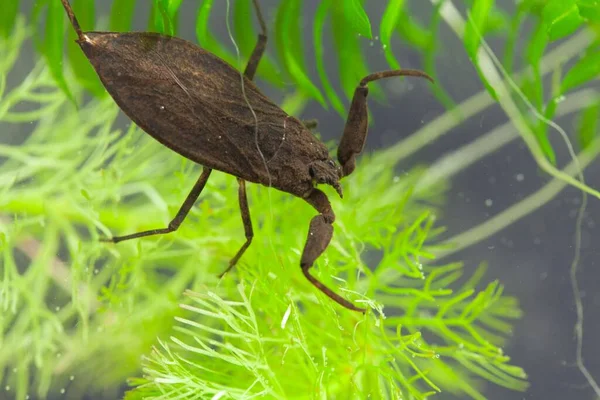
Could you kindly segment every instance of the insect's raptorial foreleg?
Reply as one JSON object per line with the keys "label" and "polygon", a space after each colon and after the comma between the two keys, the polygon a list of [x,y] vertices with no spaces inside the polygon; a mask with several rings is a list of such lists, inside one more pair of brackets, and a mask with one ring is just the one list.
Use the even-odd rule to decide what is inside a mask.
{"label": "insect's raptorial foreleg", "polygon": [[363,78],[355,90],[341,141],[339,145],[337,155],[339,163],[342,167],[344,176],[351,174],[355,168],[355,159],[356,155],[360,154],[364,146],[366,140],[368,124],[367,98],[368,94],[368,89],[367,84],[372,81],[395,76],[412,76],[425,78],[433,82],[433,79],[422,71],[414,70],[391,70],[374,73]]}
{"label": "insect's raptorial foreleg", "polygon": [[356,311],[365,312],[365,310],[357,307],[347,300],[341,297],[311,275],[310,276],[309,270],[317,259],[329,245],[333,232],[332,222],[336,219],[326,194],[315,188],[305,200],[321,213],[311,219],[308,236],[301,258],[301,268],[304,275],[312,284],[333,300],[344,307]]}
{"label": "insect's raptorial foreleg", "polygon": [[176,215],[169,224],[167,228],[150,230],[122,236],[118,236],[110,238],[101,239],[101,241],[117,243],[127,240],[154,235],[170,233],[176,231],[188,214],[193,205],[201,193],[210,175],[212,170],[205,167],[201,175],[182,205]]}
{"label": "insect's raptorial foreleg", "polygon": [[244,253],[251,243],[254,235],[248,204],[246,192],[245,181],[239,178],[238,177],[239,188],[238,195],[241,214],[242,220],[244,226],[246,241],[236,254],[230,261],[227,269],[218,276],[221,277],[231,270],[233,268]]}
{"label": "insect's raptorial foreleg", "polygon": [[244,74],[248,79],[253,80],[255,74],[261,59],[263,55],[266,48],[267,40],[267,31],[265,22],[259,5],[257,0],[253,0],[254,5],[259,23],[261,31],[258,37],[258,41],[251,55],[245,70]]}

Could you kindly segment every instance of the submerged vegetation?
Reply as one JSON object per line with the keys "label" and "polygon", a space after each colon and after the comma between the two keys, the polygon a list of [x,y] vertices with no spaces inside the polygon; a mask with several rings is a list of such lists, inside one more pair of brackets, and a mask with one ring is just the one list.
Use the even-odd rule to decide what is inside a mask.
{"label": "submerged vegetation", "polygon": [[[390,67],[398,66],[391,39],[399,35],[422,53],[427,72],[435,75],[438,24],[447,23],[460,37],[487,90],[458,104],[437,84],[436,95],[450,110],[390,149],[362,157],[356,171],[344,181],[345,200],[330,196],[337,216],[332,244],[315,265],[314,275],[353,302],[370,310],[366,315],[345,311],[306,282],[298,265],[308,222],[315,212],[300,199],[255,184],[247,187],[256,238],[232,275],[216,278],[244,239],[233,177],[216,172],[177,234],[110,245],[97,241],[101,236],[154,228],[170,221],[200,172],[199,167],[157,144],[133,124],[123,130],[115,103],[106,97],[86,60],[71,43],[64,53],[66,22],[60,1],[37,0],[30,20],[18,15],[18,0],[0,18],[0,123],[3,131],[0,149],[0,388],[17,400],[54,394],[80,399],[84,394],[114,398],[128,381],[127,399],[264,398],[426,398],[441,391],[483,400],[485,381],[520,391],[527,387],[526,374],[501,351],[521,313],[516,299],[504,295],[501,283],[486,281],[484,263],[470,276],[463,274],[463,264],[435,262],[435,258],[474,243],[536,209],[569,183],[598,198],[598,192],[575,177],[599,152],[598,128],[600,97],[597,90],[582,86],[599,75],[597,1],[522,1],[511,18],[491,1],[465,1],[469,16],[462,16],[451,1],[431,1],[433,10],[429,23],[410,18],[409,2],[390,0],[379,22],[379,39]],[[312,24],[318,80],[308,74],[301,46],[301,0],[293,0],[279,5],[272,30],[277,54],[259,67],[259,75],[277,87],[290,80],[298,89],[283,101],[287,110],[298,115],[307,101],[316,100],[345,116],[346,98],[369,68],[359,55],[361,40],[374,36],[370,20],[358,0],[347,0],[335,8],[332,1],[320,1]],[[524,139],[541,168],[554,177],[548,186],[488,221],[443,243],[437,238],[443,229],[436,223],[449,178],[511,140]],[[457,124],[498,103],[509,117],[509,123],[450,153],[427,168],[414,168],[398,178],[393,171],[398,162],[450,131]],[[576,160],[559,170],[542,116],[549,119],[580,112]],[[197,11],[198,42],[236,65],[241,65],[228,42],[215,38],[208,27],[213,1],[204,1]],[[244,60],[255,41],[249,1],[233,1],[232,32]],[[32,37],[43,57],[16,87],[6,85],[25,42]],[[149,29],[174,33],[180,1],[154,0]],[[325,24],[330,22],[340,71],[341,96],[325,72],[321,37]],[[135,1],[115,0],[108,24],[112,30],[129,30]],[[522,24],[533,19],[536,25],[523,56],[527,72],[515,72],[514,50]],[[506,56],[499,66],[481,37],[494,34],[506,39]],[[95,20],[93,1],[73,1],[82,25],[91,30]],[[11,126],[31,126],[30,134],[20,139],[5,137]],[[544,76],[553,75],[549,94],[544,94]],[[284,36],[298,46],[282,46]]]}

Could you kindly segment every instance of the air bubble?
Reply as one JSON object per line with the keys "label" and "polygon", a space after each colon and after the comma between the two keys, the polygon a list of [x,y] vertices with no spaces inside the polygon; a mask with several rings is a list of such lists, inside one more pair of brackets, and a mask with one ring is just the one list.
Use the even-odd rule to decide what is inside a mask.
{"label": "air bubble", "polygon": [[159,106],[160,110],[164,110],[165,108],[165,106],[160,106],[160,108]]}
{"label": "air bubble", "polygon": [[515,177],[518,182],[522,182],[525,179],[524,174],[520,173],[515,176]]}
{"label": "air bubble", "polygon": [[492,199],[487,199],[485,201],[485,205],[488,207],[490,207],[494,204],[493,203]]}
{"label": "air bubble", "polygon": [[62,388],[60,391],[61,394],[65,394],[66,391],[65,388]]}

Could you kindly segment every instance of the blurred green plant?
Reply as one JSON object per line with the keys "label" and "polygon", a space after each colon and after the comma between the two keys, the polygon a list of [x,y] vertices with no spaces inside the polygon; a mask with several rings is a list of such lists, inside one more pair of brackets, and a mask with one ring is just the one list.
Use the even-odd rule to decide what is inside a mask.
{"label": "blurred green plant", "polygon": [[[339,220],[331,248],[320,261],[319,278],[374,310],[365,316],[340,310],[333,302],[314,291],[295,267],[305,238],[296,227],[305,226],[313,211],[298,199],[254,185],[248,190],[255,221],[256,241],[237,270],[237,277],[216,278],[235,244],[242,239],[235,197],[228,193],[234,178],[219,174],[211,180],[205,196],[175,236],[112,247],[97,242],[98,232],[140,230],[170,218],[190,185],[198,167],[169,152],[156,151],[160,146],[133,126],[126,134],[111,129],[118,111],[110,99],[94,100],[73,114],[72,105],[45,68],[38,66],[23,84],[6,95],[0,103],[2,121],[17,123],[38,122],[34,131],[23,145],[0,147],[7,160],[0,168],[3,210],[15,219],[2,225],[3,276],[1,290],[3,352],[0,365],[8,391],[23,399],[35,382],[38,396],[65,389],[74,398],[105,387],[114,387],[139,368],[140,355],[147,353],[157,338],[164,338],[144,361],[145,379],[132,381],[140,388],[129,393],[128,398],[209,398],[226,394],[235,399],[265,394],[268,398],[288,398],[298,394],[365,397],[378,395],[424,397],[441,389],[482,398],[478,376],[515,389],[525,389],[524,372],[508,363],[500,348],[511,329],[509,321],[520,316],[515,299],[504,296],[497,281],[477,290],[484,270],[454,289],[449,288],[463,276],[460,264],[424,268],[420,261],[430,258],[433,247],[425,243],[440,231],[434,227],[434,207],[421,205],[443,197],[443,184],[416,191],[411,190],[424,172],[416,170],[396,180],[389,165],[367,157],[349,183],[345,201],[333,201]],[[360,259],[363,245],[377,249],[382,258],[368,270]],[[40,105],[34,112],[21,112],[14,109],[24,101]],[[74,89],[72,94],[79,98],[82,91]]]}
{"label": "blurred green plant", "polygon": [[[144,377],[130,381],[136,388],[126,395],[130,399],[291,397],[406,398],[423,399],[441,390],[482,400],[485,380],[516,390],[526,389],[525,375],[501,350],[520,312],[515,299],[503,295],[501,284],[482,282],[485,267],[465,278],[461,264],[428,266],[427,261],[473,243],[547,202],[568,182],[597,196],[597,191],[570,177],[579,171],[572,165],[558,171],[546,129],[532,114],[548,117],[578,113],[579,165],[584,168],[600,152],[597,127],[600,99],[597,91],[581,86],[597,78],[598,1],[572,1],[569,8],[556,1],[522,1],[512,18],[491,0],[465,1],[469,18],[463,19],[450,1],[431,0],[433,12],[429,23],[410,18],[409,2],[389,0],[380,21],[379,38],[390,67],[400,66],[392,50],[393,37],[401,37],[421,52],[427,71],[435,76],[439,46],[438,27],[444,20],[461,39],[487,90],[471,97],[392,148],[363,159],[346,184],[345,202],[332,201],[338,217],[333,243],[318,263],[318,278],[372,311],[365,316],[344,312],[304,281],[297,265],[304,238],[296,228],[306,226],[314,211],[297,199],[253,184],[248,189],[255,226],[255,242],[232,277],[215,278],[243,237],[231,177],[219,174],[209,181],[206,193],[176,235],[109,246],[97,242],[98,235],[149,229],[171,218],[198,173],[197,166],[161,148],[132,124],[126,133],[113,129],[118,112],[75,45],[59,1],[36,0],[29,25],[18,17],[19,1],[13,1],[0,17],[0,120],[1,124],[35,124],[30,137],[18,145],[0,144],[0,206],[2,210],[0,230],[0,381],[6,392],[18,399],[63,392],[76,399],[91,393],[113,399],[127,377],[137,375],[142,364]],[[397,180],[392,169],[401,160],[445,134],[462,121],[498,101],[538,160],[555,178],[546,188],[508,209],[503,216],[438,246],[433,244],[441,228],[433,226],[448,178],[519,136],[513,129],[495,130],[424,169],[414,169]],[[344,115],[349,93],[370,68],[360,50],[364,39],[374,39],[372,22],[359,0],[321,1],[314,16],[312,49],[302,49],[304,16],[301,0],[290,0],[278,5],[272,32],[276,51],[259,67],[259,77],[278,87],[290,81],[298,90],[286,98],[285,108],[296,115],[309,100],[316,100]],[[227,43],[210,34],[212,0],[199,5],[195,30],[200,44],[237,66],[239,62]],[[44,58],[19,86],[7,90],[6,81],[25,39],[31,35]],[[255,39],[248,1],[234,0],[233,35],[245,60]],[[535,109],[514,105],[516,91],[494,66],[481,38],[493,35],[507,39],[503,67]],[[154,0],[148,29],[175,34],[180,0]],[[130,30],[137,3],[132,0],[114,0],[108,24],[111,30]],[[526,47],[526,73],[514,71],[514,50],[521,26],[532,19],[537,24]],[[340,81],[333,83],[323,64],[325,26],[329,19]],[[72,3],[85,30],[95,25],[94,0],[77,0]],[[314,50],[318,82],[312,77],[303,54]],[[439,83],[435,94],[449,107],[456,103]],[[552,71],[551,95],[544,95],[543,76]],[[82,104],[83,87],[96,98]],[[550,49],[549,42],[559,41],[560,48]],[[283,44],[293,37],[295,46]]]}

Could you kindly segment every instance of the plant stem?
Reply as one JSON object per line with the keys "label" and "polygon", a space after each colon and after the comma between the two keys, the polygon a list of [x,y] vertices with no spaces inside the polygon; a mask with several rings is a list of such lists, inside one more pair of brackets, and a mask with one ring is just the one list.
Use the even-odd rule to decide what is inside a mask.
{"label": "plant stem", "polygon": [[[461,115],[465,120],[481,112],[490,106],[496,104],[487,91],[483,90],[467,99],[459,104],[456,112],[446,112],[398,143],[381,152],[378,157],[384,162],[395,164],[408,157],[447,133],[457,126],[463,121],[456,117]],[[575,35],[545,55],[540,63],[542,75],[549,73],[557,67],[581,52],[593,41],[593,37],[587,30]],[[528,73],[529,67],[525,68],[515,75],[515,80],[519,80]],[[432,0],[433,4],[437,2]]]}
{"label": "plant stem", "polygon": [[[482,135],[477,139],[468,144],[450,152],[428,167],[427,171],[420,179],[415,189],[418,192],[425,190],[442,181],[450,179],[463,170],[478,161],[519,137],[511,121],[505,123]],[[575,92],[559,105],[559,109],[556,116],[561,117],[582,110],[600,100],[600,93],[592,89],[584,89]]]}
{"label": "plant stem", "polygon": [[[542,151],[531,128],[527,123],[512,98],[507,84],[518,93],[538,119],[554,127],[566,138],[565,134],[560,127],[543,118],[520,91],[518,87],[502,68],[500,63],[482,38],[480,47],[475,60],[488,83],[496,91],[498,102],[507,115],[517,128],[539,167],[552,176],[563,180],[569,184],[600,199],[600,192],[575,179],[570,175],[564,173],[551,164]],[[445,1],[440,10],[442,17],[462,40],[465,22],[460,14],[451,1]],[[507,80],[502,79],[496,67],[502,70]]]}
{"label": "plant stem", "polygon": [[[446,257],[483,240],[503,229],[509,225],[539,208],[554,198],[568,183],[564,180],[560,178],[554,178],[552,181],[537,191],[518,203],[512,206],[483,223],[449,239],[445,242],[452,243],[453,247],[452,249],[442,251],[436,254],[436,262]],[[600,154],[600,140],[597,139],[584,151],[579,155],[578,160],[583,170]],[[570,177],[578,173],[577,168],[577,161],[573,160],[561,173],[561,175],[567,175]]]}

